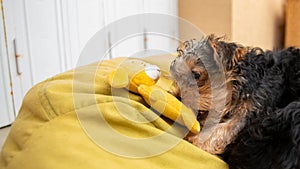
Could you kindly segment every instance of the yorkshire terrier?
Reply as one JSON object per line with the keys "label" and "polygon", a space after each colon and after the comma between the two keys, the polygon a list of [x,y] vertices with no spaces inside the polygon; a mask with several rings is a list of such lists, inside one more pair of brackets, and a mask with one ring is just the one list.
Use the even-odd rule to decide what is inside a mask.
{"label": "yorkshire terrier", "polygon": [[292,47],[277,51],[265,51],[259,48],[246,47],[236,43],[227,42],[220,38],[210,35],[199,41],[193,40],[185,42],[182,48],[178,49],[179,56],[172,63],[170,69],[171,73],[180,89],[181,97],[182,101],[196,113],[199,120],[203,126],[203,130],[208,126],[206,130],[196,135],[188,135],[187,140],[202,149],[212,154],[219,155],[229,164],[230,168],[256,169],[261,168],[265,169],[276,168],[295,169],[300,167],[300,49]]}

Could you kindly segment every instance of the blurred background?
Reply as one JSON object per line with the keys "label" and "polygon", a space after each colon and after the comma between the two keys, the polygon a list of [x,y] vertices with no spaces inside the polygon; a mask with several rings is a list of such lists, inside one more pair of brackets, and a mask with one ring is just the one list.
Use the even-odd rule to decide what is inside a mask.
{"label": "blurred background", "polygon": [[[205,34],[215,34],[219,36],[225,36],[229,40],[248,46],[256,46],[266,49],[279,49],[286,46],[300,46],[300,0],[220,0],[216,1],[206,0],[0,0],[0,66],[0,127],[11,124],[15,118],[17,114],[24,96],[31,87],[41,81],[54,75],[76,67],[78,58],[85,45],[92,36],[102,28],[119,19],[136,14],[151,13],[160,13],[182,18],[193,24]],[[174,39],[147,34],[147,27],[141,25],[141,29],[145,32],[143,35],[123,41],[120,45],[110,50],[107,59],[122,56],[129,56],[140,51],[148,49],[157,49],[170,53],[175,52],[179,42],[173,39],[189,40],[184,38],[189,32],[184,29],[184,25],[170,21],[163,29]],[[112,38],[123,28],[116,28],[114,33],[109,31],[103,37],[103,45],[98,48],[108,49],[112,47]]]}

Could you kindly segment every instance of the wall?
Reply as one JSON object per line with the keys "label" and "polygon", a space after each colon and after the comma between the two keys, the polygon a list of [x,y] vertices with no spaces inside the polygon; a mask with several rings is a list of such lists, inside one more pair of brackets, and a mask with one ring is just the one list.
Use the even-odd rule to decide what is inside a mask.
{"label": "wall", "polygon": [[284,0],[264,0],[260,1],[252,0],[242,0],[244,1],[236,0],[232,0],[232,40],[239,42],[242,44],[261,47],[267,49],[282,48],[284,43]]}
{"label": "wall", "polygon": [[230,40],[249,46],[258,46],[267,49],[279,48],[283,46],[284,28],[284,0],[265,0],[261,1],[253,0],[222,0],[218,1],[204,0],[179,0],[179,16],[188,20],[194,24],[205,33],[208,34],[214,33],[217,35],[221,36],[225,35]]}
{"label": "wall", "polygon": [[[211,34],[213,33],[217,35],[231,35],[231,31],[232,27],[231,22],[231,16],[232,10],[231,1],[227,0],[220,0],[216,1],[208,0],[178,0],[178,16],[183,18],[187,20],[198,27],[198,28],[206,34]],[[180,35],[184,34],[186,32],[179,31]],[[178,29],[182,30],[184,29],[180,28]]]}

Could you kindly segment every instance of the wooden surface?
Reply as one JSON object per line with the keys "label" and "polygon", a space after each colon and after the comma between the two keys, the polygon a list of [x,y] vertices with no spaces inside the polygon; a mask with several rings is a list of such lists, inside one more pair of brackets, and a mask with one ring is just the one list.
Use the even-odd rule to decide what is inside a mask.
{"label": "wooden surface", "polygon": [[[216,1],[208,0],[178,0],[178,13],[179,17],[184,18],[195,25],[206,34],[209,34],[213,33],[219,36],[225,35],[228,40],[237,42],[247,46],[257,46],[266,49],[281,48],[284,44],[284,4],[285,0],[265,0],[261,1],[251,0],[220,0]],[[179,24],[179,31],[180,37],[189,32],[185,31]]]}
{"label": "wooden surface", "polygon": [[285,45],[286,47],[291,46],[295,46],[300,47],[300,0],[287,0],[286,7],[286,28]]}

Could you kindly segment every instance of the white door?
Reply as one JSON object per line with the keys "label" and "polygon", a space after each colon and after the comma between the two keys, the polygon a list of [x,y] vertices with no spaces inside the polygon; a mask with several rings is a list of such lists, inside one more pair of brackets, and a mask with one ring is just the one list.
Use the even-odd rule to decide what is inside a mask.
{"label": "white door", "polygon": [[[23,98],[26,93],[33,85],[54,75],[75,67],[81,51],[89,39],[99,30],[110,23],[118,19],[128,16],[147,12],[168,14],[177,16],[177,0],[3,0],[4,15],[6,26],[7,50],[13,94],[13,104],[17,114]],[[162,48],[167,51],[173,50],[175,53],[177,45],[172,40],[147,34],[147,37],[140,36],[129,39],[121,43],[112,50],[110,57],[129,56],[134,51],[138,51],[146,48]],[[103,44],[100,48],[108,48],[117,33],[108,32],[103,38]],[[171,22],[165,29],[176,37],[178,34],[178,27],[177,23]],[[142,24],[140,29],[148,30]],[[121,28],[116,28],[117,32]],[[16,54],[21,57],[16,58]]]}
{"label": "white door", "polygon": [[10,76],[9,65],[7,53],[8,51],[6,47],[5,34],[4,27],[3,22],[4,24],[3,18],[2,3],[0,3],[0,127],[2,127],[11,124],[15,117],[14,114],[13,101]]}

